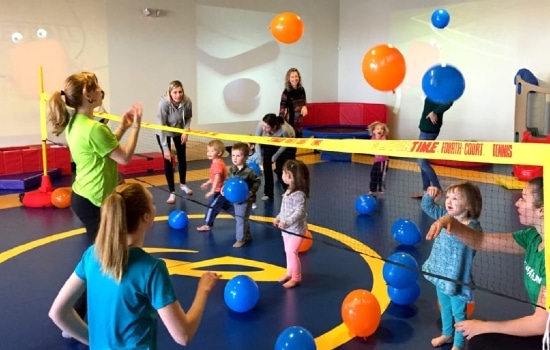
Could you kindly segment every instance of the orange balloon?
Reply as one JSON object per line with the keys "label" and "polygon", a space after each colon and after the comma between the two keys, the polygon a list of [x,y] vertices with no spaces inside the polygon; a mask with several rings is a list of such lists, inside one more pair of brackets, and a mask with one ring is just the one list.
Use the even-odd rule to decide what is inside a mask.
{"label": "orange balloon", "polygon": [[373,47],[368,50],[363,59],[362,66],[363,75],[368,84],[372,86],[375,89],[382,91],[393,91],[403,82],[406,72],[406,66],[404,57],[398,49],[388,44],[384,44]]}
{"label": "orange balloon", "polygon": [[358,289],[349,293],[344,300],[342,304],[341,311],[342,318],[352,336],[367,337],[373,334],[377,329],[380,323],[381,317],[381,308],[377,299],[372,293],[366,290]]}
{"label": "orange balloon", "polygon": [[301,18],[297,14],[290,12],[282,12],[284,13],[277,14],[272,20],[269,28],[273,36],[280,42],[287,44],[291,44],[297,42],[302,36],[304,32],[304,25]]}
{"label": "orange balloon", "polygon": [[300,253],[307,252],[305,251],[309,250],[312,245],[313,242],[312,235],[309,230],[306,230],[304,236],[309,238],[303,238],[299,248],[298,251]]}
{"label": "orange balloon", "polygon": [[63,209],[64,208],[68,208],[71,204],[71,190],[67,188],[57,188],[52,192],[51,197],[51,201],[53,206]]}

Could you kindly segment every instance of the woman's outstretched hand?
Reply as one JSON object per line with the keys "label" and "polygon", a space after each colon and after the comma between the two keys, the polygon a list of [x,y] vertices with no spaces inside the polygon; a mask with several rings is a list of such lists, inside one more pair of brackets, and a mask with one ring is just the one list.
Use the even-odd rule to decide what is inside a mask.
{"label": "woman's outstretched hand", "polygon": [[458,224],[457,220],[452,217],[447,215],[442,217],[433,223],[430,228],[426,235],[426,239],[429,240],[435,239],[440,233],[443,228],[445,228],[449,234],[452,234],[453,230],[456,226]]}
{"label": "woman's outstretched hand", "polygon": [[134,128],[139,128],[140,126],[141,121],[142,117],[142,105],[138,103],[136,103],[122,115],[121,126],[124,130],[126,130],[132,126],[136,127]]}

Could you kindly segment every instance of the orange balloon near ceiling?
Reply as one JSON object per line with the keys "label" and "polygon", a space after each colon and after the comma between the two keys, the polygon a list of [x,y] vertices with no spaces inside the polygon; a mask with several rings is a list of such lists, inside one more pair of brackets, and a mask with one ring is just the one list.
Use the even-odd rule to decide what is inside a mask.
{"label": "orange balloon near ceiling", "polygon": [[304,24],[301,18],[297,14],[290,12],[284,12],[276,15],[272,20],[269,29],[276,40],[282,43],[289,44],[297,42],[302,36],[304,32]]}
{"label": "orange balloon near ceiling", "polygon": [[402,83],[405,77],[406,70],[406,66],[404,57],[398,49],[388,44],[384,44],[375,46],[368,50],[363,59],[362,66],[363,75],[368,84],[377,90],[384,91],[393,91]]}

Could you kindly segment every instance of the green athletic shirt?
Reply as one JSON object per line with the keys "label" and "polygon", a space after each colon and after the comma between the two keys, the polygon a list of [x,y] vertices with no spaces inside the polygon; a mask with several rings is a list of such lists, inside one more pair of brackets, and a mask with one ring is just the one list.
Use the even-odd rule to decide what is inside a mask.
{"label": "green athletic shirt", "polygon": [[72,188],[75,193],[87,199],[96,206],[101,207],[103,201],[107,196],[113,192],[118,182],[118,176],[117,163],[109,157],[109,154],[118,147],[119,143],[116,137],[107,126],[84,115],[77,114],[70,120],[66,130],[66,136],[72,158],[76,165],[76,176]]}
{"label": "green athletic shirt", "polygon": [[535,306],[540,292],[541,285],[546,285],[544,249],[538,252],[538,248],[543,239],[535,228],[530,227],[526,229],[514,232],[513,236],[518,245],[525,249],[524,270],[524,284],[531,303]]}

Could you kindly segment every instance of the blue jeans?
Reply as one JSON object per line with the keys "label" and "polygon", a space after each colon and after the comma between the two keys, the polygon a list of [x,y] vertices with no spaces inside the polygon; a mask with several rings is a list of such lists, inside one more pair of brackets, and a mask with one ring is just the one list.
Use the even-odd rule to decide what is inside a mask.
{"label": "blue jeans", "polygon": [[442,331],[442,335],[450,337],[454,336],[453,345],[463,349],[465,341],[462,332],[456,332],[453,325],[457,322],[466,320],[466,302],[455,296],[450,296],[444,293],[438,288],[436,288],[438,300],[441,308]]}
{"label": "blue jeans", "polygon": [[[426,191],[428,187],[433,186],[437,187],[437,188],[441,189],[441,186],[434,170],[431,166],[427,159],[418,159],[418,163],[421,171],[422,182],[423,190]],[[421,131],[418,140],[436,140],[439,134],[440,133],[428,133]]]}

